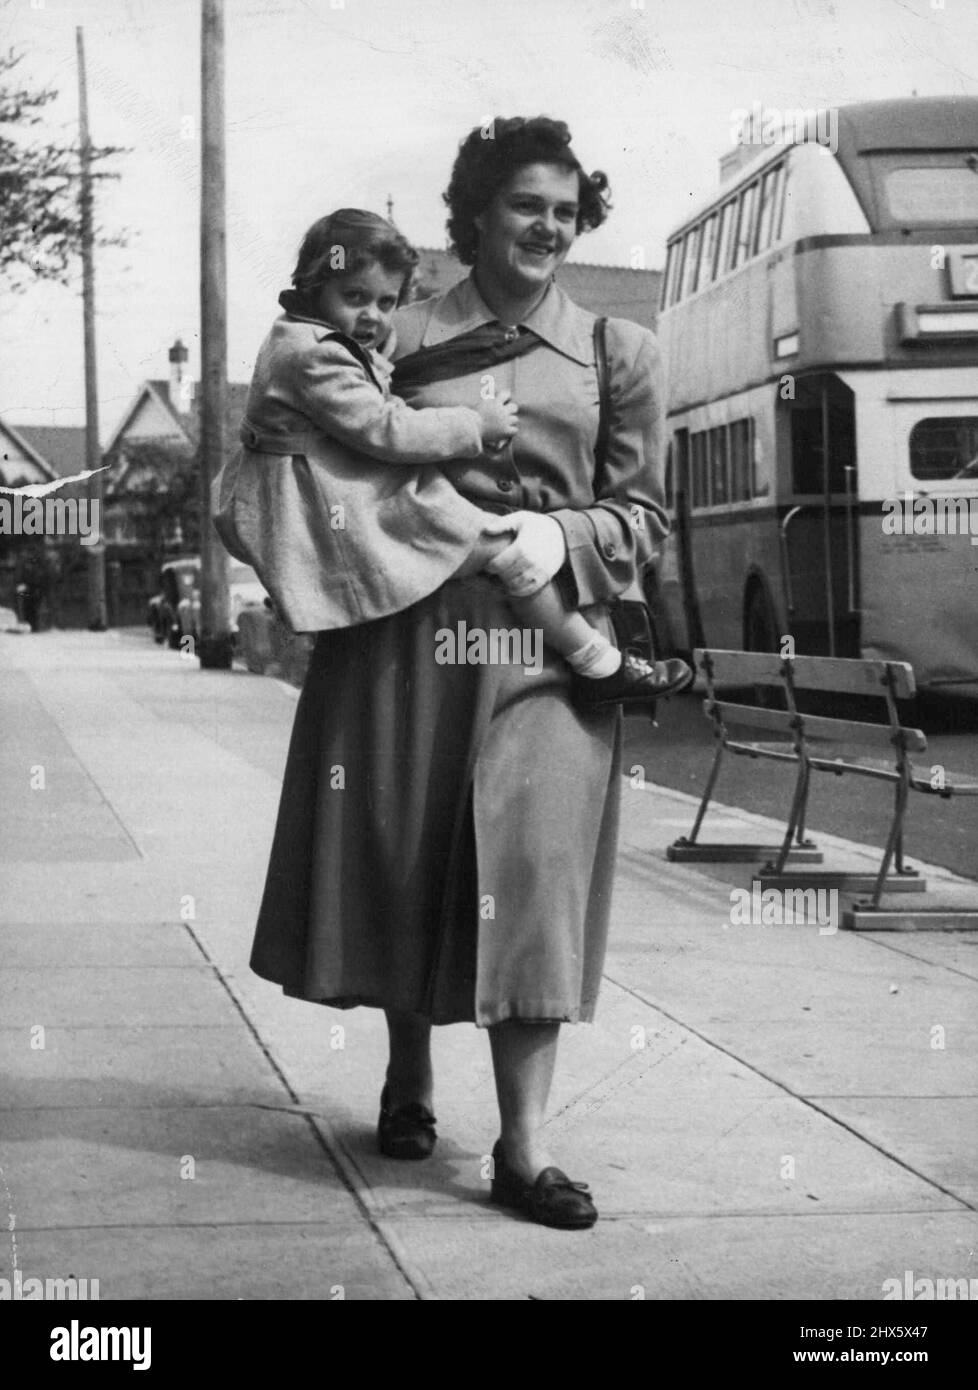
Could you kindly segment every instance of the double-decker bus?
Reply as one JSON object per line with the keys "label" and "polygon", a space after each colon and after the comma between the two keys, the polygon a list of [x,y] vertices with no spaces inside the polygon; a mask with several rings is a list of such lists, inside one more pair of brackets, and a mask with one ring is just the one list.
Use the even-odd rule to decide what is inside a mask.
{"label": "double-decker bus", "polygon": [[[764,146],[669,236],[658,331],[666,365],[669,450],[666,477],[674,531],[649,579],[659,644],[684,651],[698,645],[775,651],[788,634],[799,652],[909,660],[921,688],[947,688],[978,696],[978,533],[973,545],[967,521],[978,532],[978,98],[912,99],[856,104],[811,121],[811,138]],[[831,145],[815,136],[835,126]]]}

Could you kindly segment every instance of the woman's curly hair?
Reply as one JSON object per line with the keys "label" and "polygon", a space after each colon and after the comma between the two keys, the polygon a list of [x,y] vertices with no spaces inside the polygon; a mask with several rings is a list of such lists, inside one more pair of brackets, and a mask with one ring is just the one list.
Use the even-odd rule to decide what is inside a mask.
{"label": "woman's curly hair", "polygon": [[460,144],[448,188],[442,196],[450,212],[447,225],[453,248],[463,264],[474,265],[478,240],[475,218],[481,214],[500,190],[520,168],[533,163],[557,164],[577,173],[579,182],[579,207],[577,217],[577,232],[593,230],[603,223],[611,206],[607,176],[600,170],[588,175],[570,147],[571,134],[565,123],[541,116],[534,118],[496,118],[482,126],[474,128]]}

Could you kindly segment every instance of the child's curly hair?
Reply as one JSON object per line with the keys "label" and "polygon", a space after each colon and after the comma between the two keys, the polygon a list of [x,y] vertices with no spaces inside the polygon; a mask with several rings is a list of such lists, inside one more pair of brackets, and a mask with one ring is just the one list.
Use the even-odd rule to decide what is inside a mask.
{"label": "child's curly hair", "polygon": [[313,301],[327,280],[354,273],[375,262],[391,274],[402,274],[402,287],[399,302],[404,303],[409,294],[414,270],[419,260],[419,254],[393,225],[378,215],[359,209],[343,208],[319,219],[306,231],[291,282],[303,299]]}
{"label": "child's curly hair", "polygon": [[474,128],[461,142],[447,191],[442,195],[450,213],[447,225],[453,248],[463,264],[474,264],[478,239],[475,220],[520,167],[534,163],[557,164],[578,174],[579,186],[578,233],[595,229],[603,223],[611,206],[607,176],[600,170],[588,175],[570,147],[571,134],[565,123],[541,116],[534,118],[495,118],[484,126]]}

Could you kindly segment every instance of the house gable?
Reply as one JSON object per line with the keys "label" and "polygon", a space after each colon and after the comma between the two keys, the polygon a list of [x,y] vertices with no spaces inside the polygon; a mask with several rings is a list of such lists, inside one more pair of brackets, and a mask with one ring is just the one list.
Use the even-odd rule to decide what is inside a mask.
{"label": "house gable", "polygon": [[147,440],[171,440],[189,444],[188,434],[178,421],[170,407],[150,383],[144,383],[136,399],[112,440],[106,452],[114,452],[123,448],[127,442],[135,442]]}
{"label": "house gable", "polygon": [[57,472],[35,447],[13,426],[0,419],[0,486],[16,487],[28,484],[51,482],[59,476]]}

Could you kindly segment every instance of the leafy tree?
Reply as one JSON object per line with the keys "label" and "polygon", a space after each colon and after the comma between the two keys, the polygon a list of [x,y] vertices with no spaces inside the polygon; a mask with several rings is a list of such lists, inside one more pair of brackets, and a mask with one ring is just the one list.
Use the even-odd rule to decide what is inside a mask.
{"label": "leafy tree", "polygon": [[[107,459],[113,466],[105,497],[106,507],[124,516],[127,540],[150,543],[161,558],[174,548],[191,551],[198,548],[200,543],[199,452],[186,445],[166,440],[147,439],[126,442],[123,456]],[[174,542],[177,535],[183,537],[178,547]]]}
{"label": "leafy tree", "polygon": [[[41,124],[43,110],[58,94],[51,88],[37,90],[21,85],[15,72],[24,55],[11,49],[0,53],[0,280],[15,290],[23,290],[33,278],[67,283],[72,259],[80,252],[81,234],[79,203],[80,145],[29,139],[31,129]],[[120,146],[92,146],[93,179],[117,178],[118,174],[97,166],[125,151]],[[96,239],[98,245],[121,245],[123,238],[97,230]]]}

